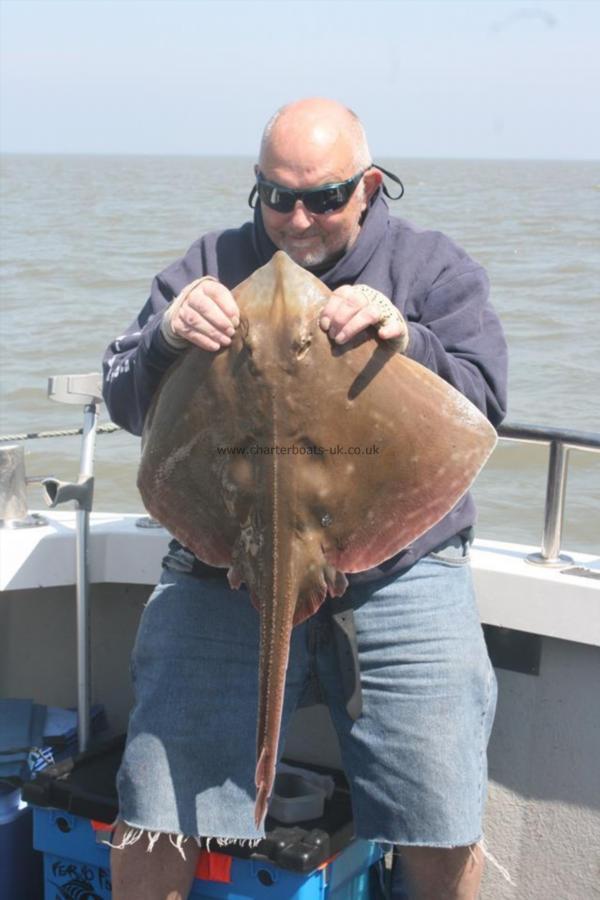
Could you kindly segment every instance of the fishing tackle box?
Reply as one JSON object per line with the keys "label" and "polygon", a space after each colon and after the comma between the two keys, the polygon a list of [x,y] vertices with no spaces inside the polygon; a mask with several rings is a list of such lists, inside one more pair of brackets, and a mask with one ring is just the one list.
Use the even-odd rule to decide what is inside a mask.
{"label": "fishing tackle box", "polygon": [[[350,797],[343,773],[312,766],[318,772],[333,776],[335,785],[332,796],[326,800],[322,817],[293,825],[285,825],[268,816],[266,823],[266,838],[253,848],[233,845],[222,849],[211,843],[210,852],[201,851],[196,876],[190,899],[218,898],[230,900],[371,900],[376,896],[376,866],[384,855],[380,845],[354,838]],[[124,745],[124,738],[120,737],[45,770],[24,787],[24,798],[34,809],[34,847],[44,854],[45,900],[55,900],[83,896],[91,900],[111,900],[109,842],[118,807],[115,780]]]}

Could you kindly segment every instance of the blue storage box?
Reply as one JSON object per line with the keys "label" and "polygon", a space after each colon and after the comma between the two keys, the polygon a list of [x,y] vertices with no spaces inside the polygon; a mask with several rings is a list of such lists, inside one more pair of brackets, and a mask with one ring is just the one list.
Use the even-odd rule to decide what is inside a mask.
{"label": "blue storage box", "polygon": [[[360,840],[352,840],[345,848],[310,873],[301,873],[280,868],[267,859],[233,857],[227,854],[202,851],[190,900],[209,900],[214,897],[223,900],[334,900],[369,900],[370,869],[383,855],[379,845]],[[110,839],[110,832],[104,825],[62,810],[35,808],[34,813],[34,846],[44,854],[45,899],[50,900],[76,894],[95,896],[99,900],[111,900],[109,848],[103,841]]]}

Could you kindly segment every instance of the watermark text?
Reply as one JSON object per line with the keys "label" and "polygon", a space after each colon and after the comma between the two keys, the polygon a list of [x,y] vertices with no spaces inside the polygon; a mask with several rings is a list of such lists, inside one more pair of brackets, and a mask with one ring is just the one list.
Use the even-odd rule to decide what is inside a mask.
{"label": "watermark text", "polygon": [[290,445],[268,445],[252,444],[242,447],[217,447],[217,454],[223,456],[323,456],[327,455],[348,456],[375,456],[380,453],[381,447],[374,443],[368,446],[350,446],[339,444],[326,446],[294,444]]}

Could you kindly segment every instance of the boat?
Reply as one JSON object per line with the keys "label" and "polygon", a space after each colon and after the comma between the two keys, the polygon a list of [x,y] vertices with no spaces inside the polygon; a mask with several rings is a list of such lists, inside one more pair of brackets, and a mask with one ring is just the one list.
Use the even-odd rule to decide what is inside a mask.
{"label": "boat", "polygon": [[[499,430],[500,440],[542,443],[549,447],[546,497],[541,547],[477,538],[472,549],[472,567],[482,624],[499,683],[498,709],[489,749],[490,784],[485,825],[485,844],[492,863],[487,865],[481,893],[482,900],[589,900],[598,893],[600,822],[600,559],[593,554],[560,548],[569,452],[600,452],[600,434],[506,423]],[[79,747],[89,744],[89,701],[103,703],[113,733],[125,731],[132,698],[128,674],[129,657],[140,613],[158,577],[169,535],[145,516],[91,511],[91,482],[98,407],[101,401],[96,376],[64,376],[50,381],[53,398],[82,404],[84,420],[79,478],[68,486],[49,478],[44,486],[51,508],[7,517],[0,532],[0,678],[3,697],[32,697],[40,704],[79,708]],[[337,741],[326,707],[315,703],[298,709],[287,738],[284,756],[306,764],[342,769]],[[75,510],[56,508],[64,499],[75,501]]]}

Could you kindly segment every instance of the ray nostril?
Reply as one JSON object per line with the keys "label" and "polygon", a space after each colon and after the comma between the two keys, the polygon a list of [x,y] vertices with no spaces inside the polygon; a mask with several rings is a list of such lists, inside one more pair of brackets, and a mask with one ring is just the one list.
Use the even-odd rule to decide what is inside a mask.
{"label": "ray nostril", "polygon": [[322,517],[321,520],[321,524],[323,527],[327,527],[331,525],[333,521],[332,517],[329,513],[325,513]]}

